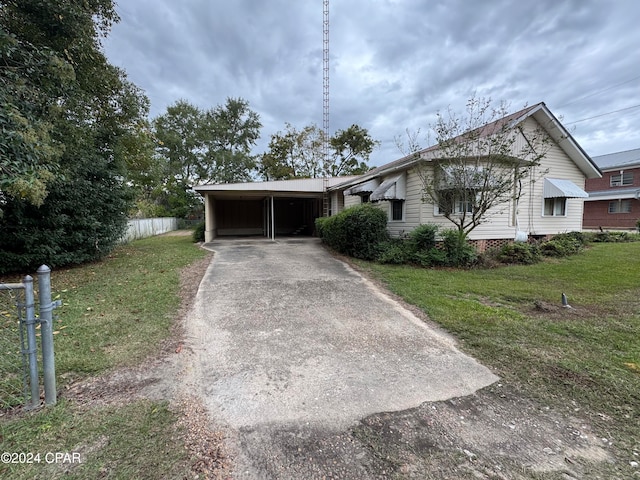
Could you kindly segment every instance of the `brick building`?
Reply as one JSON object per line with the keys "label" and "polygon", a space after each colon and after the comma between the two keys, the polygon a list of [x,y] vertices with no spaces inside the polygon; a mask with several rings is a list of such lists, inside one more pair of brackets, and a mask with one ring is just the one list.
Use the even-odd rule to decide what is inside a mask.
{"label": "brick building", "polygon": [[585,189],[589,194],[589,198],[585,199],[583,218],[583,229],[637,229],[637,223],[640,218],[640,148],[632,150],[591,157],[602,172],[602,178],[586,178]]}

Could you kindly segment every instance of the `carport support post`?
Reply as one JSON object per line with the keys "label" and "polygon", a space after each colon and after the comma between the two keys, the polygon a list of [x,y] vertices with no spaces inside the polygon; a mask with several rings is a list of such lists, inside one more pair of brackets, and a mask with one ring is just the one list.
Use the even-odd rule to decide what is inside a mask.
{"label": "carport support post", "polygon": [[274,201],[274,197],[272,194],[271,199],[271,236],[272,241],[275,241],[275,218]]}

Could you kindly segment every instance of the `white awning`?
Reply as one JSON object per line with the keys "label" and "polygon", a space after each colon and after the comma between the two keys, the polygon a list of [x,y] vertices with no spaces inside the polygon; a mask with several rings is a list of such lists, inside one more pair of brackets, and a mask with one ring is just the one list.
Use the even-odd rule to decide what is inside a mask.
{"label": "white awning", "polygon": [[375,178],[368,181],[354,186],[344,191],[344,195],[350,195],[369,194],[376,190],[379,184],[379,179]]}
{"label": "white awning", "polygon": [[608,200],[631,199],[635,199],[640,200],[640,189],[636,188],[626,188],[624,189],[612,189],[600,191],[592,191],[588,192],[589,196],[588,201]]}
{"label": "white awning", "polygon": [[572,182],[568,180],[560,179],[545,178],[543,190],[543,194],[544,198],[557,198],[561,197],[566,198],[588,198],[589,194],[580,188]]}
{"label": "white awning", "polygon": [[401,182],[403,175],[400,175],[386,180],[381,183],[380,186],[373,191],[370,198],[371,201],[390,200],[405,200],[405,193],[404,182]]}

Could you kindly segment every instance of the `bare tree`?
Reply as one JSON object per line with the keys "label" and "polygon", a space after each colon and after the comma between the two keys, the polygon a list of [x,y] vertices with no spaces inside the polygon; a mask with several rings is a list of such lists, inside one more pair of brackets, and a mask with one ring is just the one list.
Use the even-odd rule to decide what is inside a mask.
{"label": "bare tree", "polygon": [[549,137],[542,128],[526,131],[517,122],[525,110],[509,115],[508,105],[503,102],[497,107],[493,107],[490,99],[471,98],[467,103],[466,115],[460,117],[448,110],[446,117],[438,112],[436,123],[431,126],[437,144],[416,154],[430,161],[422,163],[419,170],[423,185],[423,201],[437,205],[440,213],[454,224],[459,233],[460,243],[464,242],[471,231],[495,214],[502,213],[520,198],[522,181],[532,175],[533,167],[538,165],[549,149]]}
{"label": "bare tree", "polygon": [[403,136],[399,135],[394,136],[394,141],[396,148],[400,151],[402,155],[407,156],[415,154],[421,150],[420,141],[419,139],[421,131],[419,127],[417,130],[412,131],[410,128],[405,128],[406,140]]}

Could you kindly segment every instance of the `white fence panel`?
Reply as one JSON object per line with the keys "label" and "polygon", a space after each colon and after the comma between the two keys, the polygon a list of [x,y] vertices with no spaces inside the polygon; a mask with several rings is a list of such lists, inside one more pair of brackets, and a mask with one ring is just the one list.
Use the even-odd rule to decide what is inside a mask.
{"label": "white fence panel", "polygon": [[128,229],[123,238],[123,242],[128,242],[138,239],[145,238],[173,231],[178,229],[178,222],[177,218],[169,217],[165,217],[161,218],[133,219],[128,221]]}

